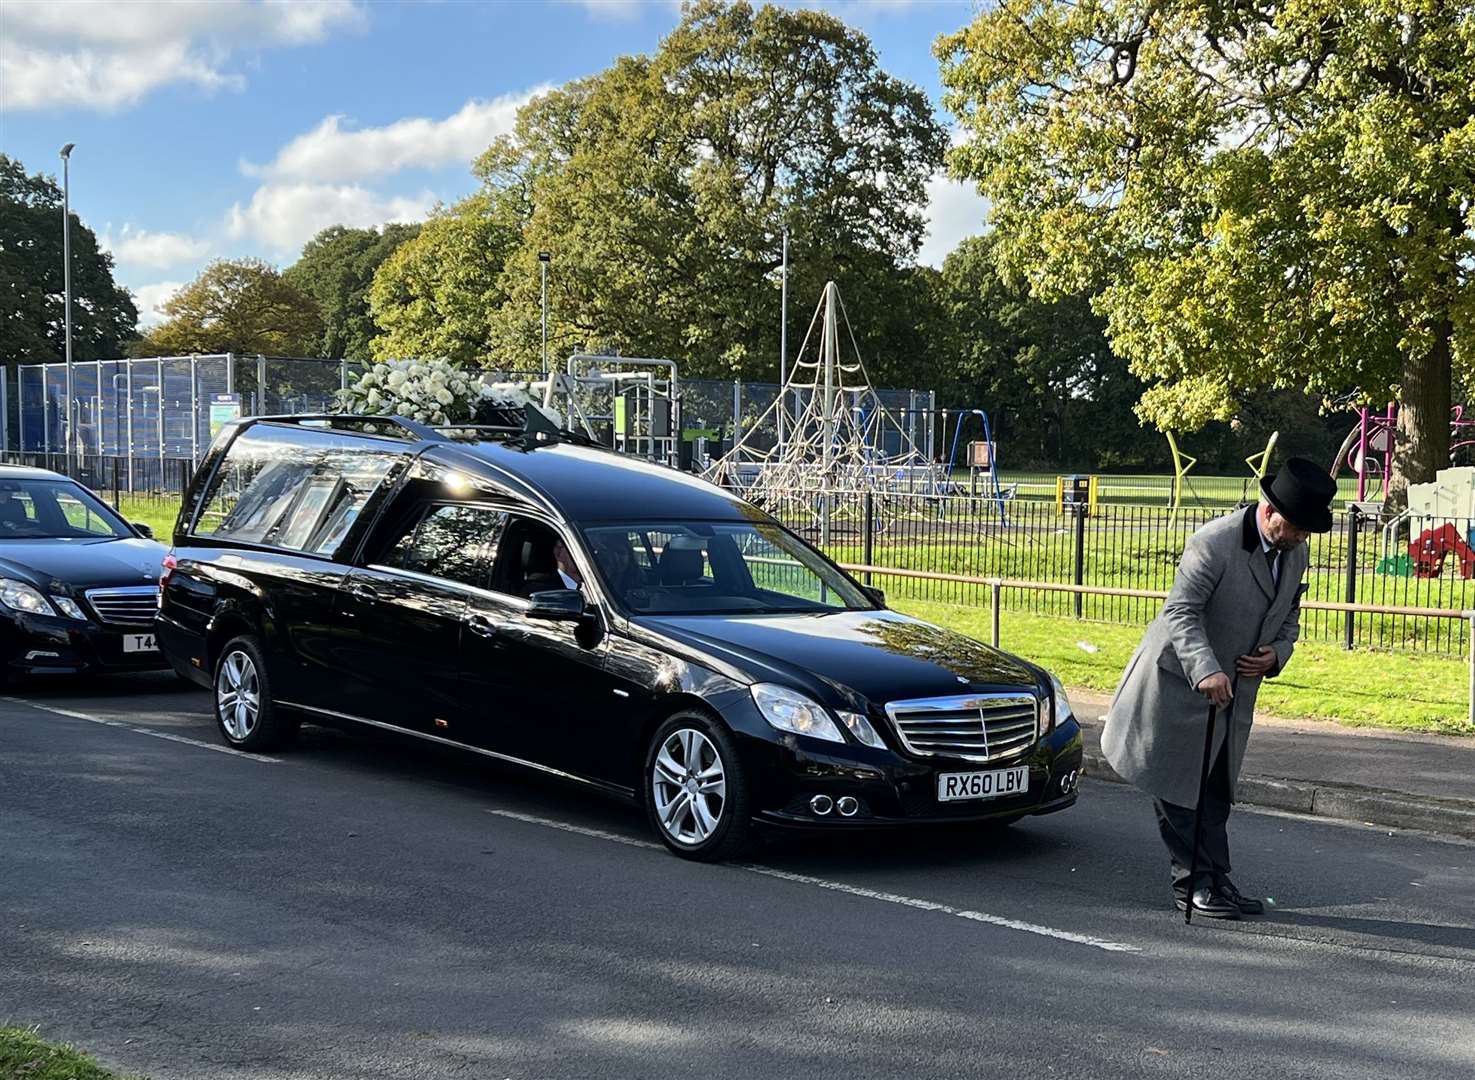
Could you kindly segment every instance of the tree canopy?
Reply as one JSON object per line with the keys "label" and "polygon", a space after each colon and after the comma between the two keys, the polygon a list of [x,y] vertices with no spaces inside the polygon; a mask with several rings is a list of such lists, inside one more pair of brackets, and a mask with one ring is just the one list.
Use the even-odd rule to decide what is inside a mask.
{"label": "tree canopy", "polygon": [[323,323],[320,338],[311,348],[311,355],[362,360],[371,357],[371,343],[377,332],[370,310],[369,292],[376,270],[399,246],[419,234],[420,225],[391,223],[379,228],[353,228],[337,225],[324,229],[305,245],[297,261],[283,272],[284,281],[312,299],[317,306]]}
{"label": "tree canopy", "polygon": [[1045,296],[1094,291],[1113,346],[1150,385],[1139,406],[1141,416],[1163,428],[1189,428],[1232,416],[1245,388],[1274,387],[1375,402],[1396,394],[1402,403],[1394,485],[1427,479],[1448,456],[1452,371],[1470,355],[1475,306],[1469,274],[1475,263],[1475,23],[1469,3],[1423,0],[1272,0],[1142,4],[1126,0],[1003,0],[938,45],[947,97],[970,139],[950,152],[955,174],[976,179],[992,202],[1001,263]]}
{"label": "tree canopy", "polygon": [[[7,362],[51,362],[65,358],[64,249],[62,224],[63,194],[53,177],[27,174],[21,162],[0,153],[0,292],[5,298],[0,310],[0,356]],[[137,310],[131,295],[113,280],[111,255],[99,249],[96,236],[74,213],[71,222],[73,357],[81,361],[121,356],[125,344],[136,336]]]}
{"label": "tree canopy", "polygon": [[[874,330],[888,325],[891,286],[919,248],[924,229],[925,182],[940,166],[945,139],[923,91],[882,72],[868,39],[825,12],[702,1],[687,8],[680,24],[650,56],[624,57],[606,71],[541,95],[520,110],[514,134],[495,143],[476,165],[483,192],[447,213],[386,264],[374,289],[374,316],[387,333],[380,355],[443,352],[501,366],[535,367],[540,347],[538,252],[550,252],[550,352],[559,356],[575,349],[677,357],[689,373],[771,378],[776,374],[781,230],[787,224],[796,254],[791,313],[797,326],[827,278],[839,279],[854,320],[875,311]],[[511,229],[495,288],[486,283],[500,246],[452,247],[457,230],[472,236],[505,226]],[[496,302],[483,338],[474,316]],[[442,258],[424,258],[442,237],[448,246]]]}
{"label": "tree canopy", "polygon": [[195,281],[184,287],[161,307],[169,319],[153,329],[135,350],[137,355],[181,355],[191,353],[253,353],[282,356],[313,356],[323,332],[323,322],[314,299],[287,282],[278,270],[257,258],[212,261]]}
{"label": "tree canopy", "polygon": [[522,214],[507,198],[483,191],[433,215],[416,236],[395,249],[376,273],[370,295],[372,315],[382,333],[373,342],[373,355],[384,360],[400,357],[445,357],[462,363],[507,366],[493,347],[491,325],[496,312],[507,297],[500,283],[505,262],[518,242]]}

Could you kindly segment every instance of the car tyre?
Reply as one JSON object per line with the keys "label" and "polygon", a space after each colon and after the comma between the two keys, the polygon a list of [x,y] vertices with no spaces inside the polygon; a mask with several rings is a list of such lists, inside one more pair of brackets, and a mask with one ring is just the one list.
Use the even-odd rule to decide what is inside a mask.
{"label": "car tyre", "polygon": [[718,861],[735,858],[747,848],[752,829],[748,783],[734,740],[724,725],[702,711],[682,711],[662,723],[651,738],[642,775],[643,799],[651,825],[668,849],[680,857],[698,861]]}
{"label": "car tyre", "polygon": [[253,636],[245,635],[230,640],[221,651],[217,661],[213,683],[215,714],[222,737],[231,748],[249,752],[262,752],[282,748],[295,738],[298,725],[279,711],[272,697],[270,680],[259,643]]}

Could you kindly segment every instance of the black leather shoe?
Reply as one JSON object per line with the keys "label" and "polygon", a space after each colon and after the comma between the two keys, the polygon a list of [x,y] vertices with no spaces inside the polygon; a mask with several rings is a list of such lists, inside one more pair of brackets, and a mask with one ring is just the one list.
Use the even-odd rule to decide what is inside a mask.
{"label": "black leather shoe", "polygon": [[1241,914],[1250,915],[1260,915],[1264,913],[1264,902],[1257,898],[1243,896],[1229,878],[1225,877],[1219,879],[1216,883],[1217,890],[1220,896],[1235,906]]}
{"label": "black leather shoe", "polygon": [[[1241,913],[1239,908],[1215,888],[1201,887],[1193,891],[1193,913],[1202,917],[1233,920],[1240,918]],[[1187,911],[1187,900],[1180,894],[1176,899],[1176,906],[1179,911]]]}

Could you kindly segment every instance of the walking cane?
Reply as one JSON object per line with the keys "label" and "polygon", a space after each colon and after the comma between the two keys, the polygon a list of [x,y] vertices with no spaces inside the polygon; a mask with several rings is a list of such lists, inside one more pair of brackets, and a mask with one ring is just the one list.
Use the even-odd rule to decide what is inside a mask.
{"label": "walking cane", "polygon": [[1191,917],[1202,835],[1202,819],[1207,785],[1210,771],[1216,706],[1211,702],[1208,707],[1205,740],[1199,790],[1195,814],[1194,838],[1187,901],[1185,908],[1185,924],[1191,924]]}

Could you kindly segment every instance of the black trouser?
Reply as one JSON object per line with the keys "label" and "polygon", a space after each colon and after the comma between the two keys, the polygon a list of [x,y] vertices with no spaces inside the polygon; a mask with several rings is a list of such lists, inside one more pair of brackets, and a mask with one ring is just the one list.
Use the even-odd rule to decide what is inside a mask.
{"label": "black trouser", "polygon": [[[1230,868],[1227,822],[1231,807],[1231,792],[1228,769],[1228,746],[1227,740],[1211,769],[1203,800],[1204,816],[1197,870],[1198,886],[1209,884],[1210,880],[1229,876]],[[1195,809],[1154,799],[1154,806],[1161,834],[1170,854],[1173,889],[1179,896],[1187,895],[1192,875],[1188,869],[1192,859],[1195,828]]]}

